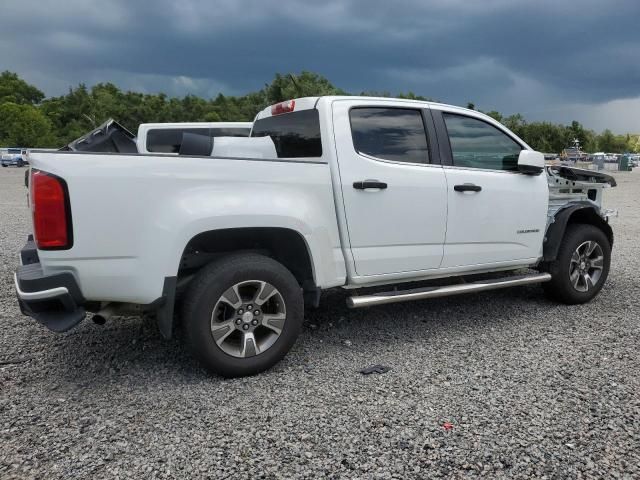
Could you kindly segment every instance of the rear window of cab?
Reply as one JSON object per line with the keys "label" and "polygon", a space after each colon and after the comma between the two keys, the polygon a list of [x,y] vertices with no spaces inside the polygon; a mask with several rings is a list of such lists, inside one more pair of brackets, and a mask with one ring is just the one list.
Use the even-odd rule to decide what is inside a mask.
{"label": "rear window of cab", "polygon": [[319,113],[317,109],[308,109],[299,111],[266,117],[255,121],[251,135],[253,137],[261,137],[270,136],[274,144],[278,158],[316,158],[322,156],[322,151],[320,127]]}

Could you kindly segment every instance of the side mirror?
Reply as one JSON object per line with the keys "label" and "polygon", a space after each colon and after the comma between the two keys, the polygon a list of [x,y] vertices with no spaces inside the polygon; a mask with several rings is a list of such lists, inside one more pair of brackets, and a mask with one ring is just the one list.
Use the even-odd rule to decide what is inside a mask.
{"label": "side mirror", "polygon": [[522,173],[530,175],[538,175],[543,172],[545,165],[544,155],[539,152],[531,150],[521,150],[518,159],[518,170]]}

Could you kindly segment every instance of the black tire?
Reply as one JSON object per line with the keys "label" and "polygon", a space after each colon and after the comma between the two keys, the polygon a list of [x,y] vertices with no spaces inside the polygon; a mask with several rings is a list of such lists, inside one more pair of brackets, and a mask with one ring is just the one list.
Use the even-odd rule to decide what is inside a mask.
{"label": "black tire", "polygon": [[[568,304],[579,304],[588,302],[594,298],[602,288],[608,276],[611,258],[611,246],[608,238],[602,230],[590,224],[569,224],[567,228],[558,252],[556,260],[548,264],[546,269],[552,276],[552,281],[543,284],[544,291],[549,298]],[[601,249],[603,258],[601,272],[596,282],[585,291],[580,291],[573,283],[571,279],[571,260],[578,247],[589,241],[597,243]],[[584,288],[582,281],[579,287]]]}
{"label": "black tire", "polygon": [[[212,263],[203,268],[191,282],[185,295],[182,313],[182,323],[187,341],[195,357],[209,370],[225,377],[235,377],[253,375],[268,369],[280,361],[292,347],[302,328],[304,309],[302,290],[294,276],[283,265],[268,257],[256,254],[233,254]],[[215,342],[212,332],[212,315],[218,301],[233,285],[254,280],[267,282],[276,288],[285,304],[286,318],[280,334],[272,345],[256,355],[240,358],[227,353]]]}

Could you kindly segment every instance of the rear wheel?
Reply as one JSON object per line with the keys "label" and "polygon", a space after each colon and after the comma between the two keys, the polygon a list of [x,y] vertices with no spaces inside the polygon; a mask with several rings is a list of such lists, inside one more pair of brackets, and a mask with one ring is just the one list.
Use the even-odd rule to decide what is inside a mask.
{"label": "rear wheel", "polygon": [[191,283],[184,302],[183,321],[188,341],[195,355],[209,370],[227,377],[251,375],[266,370],[282,359],[293,345],[301,329],[303,318],[303,304],[302,291],[296,279],[284,266],[272,259],[261,255],[244,254],[226,257],[203,268]]}
{"label": "rear wheel", "polygon": [[569,304],[587,303],[598,294],[607,278],[609,272],[611,255],[611,248],[608,238],[600,229],[592,225],[584,224],[573,224],[568,226],[557,256],[556,260],[550,263],[547,270],[552,276],[552,281],[543,284],[546,294],[556,300]]}

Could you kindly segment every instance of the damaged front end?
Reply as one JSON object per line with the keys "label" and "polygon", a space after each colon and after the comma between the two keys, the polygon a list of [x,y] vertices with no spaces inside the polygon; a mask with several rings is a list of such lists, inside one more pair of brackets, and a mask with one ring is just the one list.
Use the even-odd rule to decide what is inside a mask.
{"label": "damaged front end", "polygon": [[613,231],[609,223],[609,218],[618,216],[617,210],[602,209],[603,190],[616,186],[616,181],[612,176],[593,171],[562,166],[546,166],[549,192],[548,215],[543,247],[543,255],[541,260],[543,265],[556,259],[567,225],[573,222],[591,224],[601,229],[607,237],[612,247],[614,239]]}
{"label": "damaged front end", "polygon": [[604,173],[583,169],[561,166],[546,166],[549,189],[549,206],[548,213],[549,223],[552,223],[558,211],[572,204],[590,204],[594,206],[601,216],[606,220],[610,217],[617,216],[617,210],[602,210],[602,201],[603,191],[608,188],[615,187],[617,184],[613,176]]}

